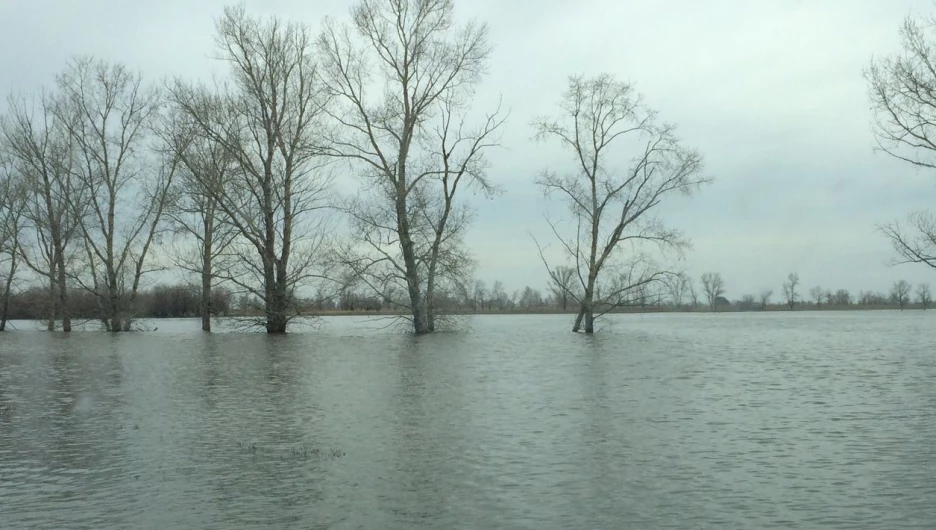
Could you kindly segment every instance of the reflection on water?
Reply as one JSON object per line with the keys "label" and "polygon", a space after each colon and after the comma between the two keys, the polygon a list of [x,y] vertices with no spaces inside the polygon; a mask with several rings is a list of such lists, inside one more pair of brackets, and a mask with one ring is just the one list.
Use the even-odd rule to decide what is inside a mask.
{"label": "reflection on water", "polygon": [[598,337],[574,336],[562,316],[478,317],[461,322],[462,331],[417,338],[353,318],[336,318],[314,333],[274,337],[257,334],[201,334],[197,322],[161,321],[157,332],[113,336],[99,333],[53,334],[21,331],[0,336],[0,527],[5,528],[676,528],[936,528],[936,341],[933,312],[815,314],[622,316],[608,322]]}

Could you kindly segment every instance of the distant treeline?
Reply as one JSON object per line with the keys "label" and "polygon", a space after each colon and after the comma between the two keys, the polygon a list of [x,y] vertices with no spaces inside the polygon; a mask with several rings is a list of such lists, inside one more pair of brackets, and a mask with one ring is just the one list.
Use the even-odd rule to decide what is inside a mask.
{"label": "distant treeline", "polygon": [[[508,295],[500,281],[489,292],[479,280],[472,288],[454,292],[438,292],[433,304],[441,311],[451,313],[534,313],[575,311],[577,307],[572,299],[564,299],[557,288],[547,292],[527,286]],[[364,289],[347,289],[334,294],[320,292],[313,298],[297,297],[292,313],[304,315],[377,312],[386,313],[403,313],[407,310],[404,293],[391,291],[379,297]],[[140,291],[134,304],[137,318],[200,318],[199,287],[186,284],[171,285],[159,285]],[[713,307],[696,299],[677,304],[663,291],[636,298],[627,306],[616,308],[614,312],[664,312],[669,311],[726,312],[791,310],[787,303],[766,303],[749,294],[733,302],[723,299]],[[873,291],[861,291],[854,297],[846,290],[825,293],[820,301],[795,301],[792,310],[928,309],[929,298],[901,303],[895,296]],[[10,317],[14,319],[47,320],[53,305],[49,289],[31,287],[12,294],[10,301]],[[212,290],[213,317],[262,315],[262,302],[254,297],[236,294],[226,287],[217,287]],[[69,300],[71,314],[80,319],[100,319],[99,296],[76,289]]]}

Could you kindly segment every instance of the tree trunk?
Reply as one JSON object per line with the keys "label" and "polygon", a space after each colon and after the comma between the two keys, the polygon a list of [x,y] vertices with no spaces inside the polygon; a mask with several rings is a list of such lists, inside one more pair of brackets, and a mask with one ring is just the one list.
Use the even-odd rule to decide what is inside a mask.
{"label": "tree trunk", "polygon": [[595,319],[593,309],[588,300],[587,304],[584,300],[581,305],[573,327],[573,332],[578,332],[584,329],[585,333],[590,334],[594,333],[594,321]]}
{"label": "tree trunk", "polygon": [[12,270],[5,282],[3,294],[3,298],[0,304],[0,332],[5,331],[6,325],[8,318],[10,293],[13,277]]}
{"label": "tree trunk", "polygon": [[590,273],[580,308],[573,327],[573,332],[579,332],[582,328],[583,320],[586,333],[594,333],[594,316],[593,303],[597,273]]}
{"label": "tree trunk", "polygon": [[425,334],[431,331],[427,326],[425,310],[420,290],[418,263],[415,255],[413,243],[409,233],[405,196],[399,196],[396,207],[398,229],[406,273],[407,287],[413,319],[413,329],[415,334]]}
{"label": "tree trunk", "polygon": [[202,331],[211,332],[212,295],[211,290],[211,274],[203,269],[202,274],[201,312]]}
{"label": "tree trunk", "polygon": [[49,291],[47,325],[47,331],[54,331],[56,326],[56,320],[58,313],[58,297],[56,291],[56,287],[55,278],[56,274],[53,266],[49,272]]}
{"label": "tree trunk", "polygon": [[281,334],[286,333],[287,326],[290,319],[288,313],[289,299],[286,280],[286,267],[282,260],[276,260],[268,268],[266,281],[267,285],[266,292],[266,329],[268,334]]}
{"label": "tree trunk", "polygon": [[63,332],[72,332],[72,325],[69,304],[69,299],[67,289],[67,280],[63,252],[56,249],[56,259],[58,262],[56,269],[57,276],[59,308],[62,321],[62,328]]}
{"label": "tree trunk", "polygon": [[575,320],[572,331],[576,333],[580,331],[582,322],[586,311],[585,303],[583,302],[580,306],[580,308]]}
{"label": "tree trunk", "polygon": [[201,313],[202,331],[211,332],[212,296],[212,254],[213,240],[212,219],[207,215],[204,224],[204,235],[201,277],[202,282],[201,297]]}
{"label": "tree trunk", "polygon": [[4,293],[2,303],[2,307],[0,307],[0,332],[5,331],[6,325],[8,318],[9,296],[9,288],[8,286]]}
{"label": "tree trunk", "polygon": [[116,275],[112,273],[108,288],[109,301],[108,308],[110,313],[106,318],[109,322],[108,331],[116,333],[130,330],[131,320],[125,313],[120,293],[117,286]]}
{"label": "tree trunk", "polygon": [[268,334],[285,334],[287,329],[288,319],[285,314],[285,311],[277,311],[271,307],[272,310],[267,315],[266,329]]}
{"label": "tree trunk", "polygon": [[286,333],[287,326],[289,319],[287,315],[287,303],[285,294],[278,289],[274,288],[267,302],[266,319],[266,329],[268,334],[282,334]]}

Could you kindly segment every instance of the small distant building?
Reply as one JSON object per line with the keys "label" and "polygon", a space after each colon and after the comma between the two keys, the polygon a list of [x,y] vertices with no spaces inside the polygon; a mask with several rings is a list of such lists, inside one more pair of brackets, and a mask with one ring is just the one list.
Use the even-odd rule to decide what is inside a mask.
{"label": "small distant building", "polygon": [[714,302],[715,310],[723,309],[731,308],[731,304],[729,300],[722,296],[717,296]]}

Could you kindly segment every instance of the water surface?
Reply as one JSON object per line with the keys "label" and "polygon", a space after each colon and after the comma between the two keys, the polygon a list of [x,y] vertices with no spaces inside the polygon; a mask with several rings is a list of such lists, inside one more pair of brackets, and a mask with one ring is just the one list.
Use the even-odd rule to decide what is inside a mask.
{"label": "water surface", "polygon": [[482,316],[463,319],[455,332],[415,338],[381,322],[349,317],[327,318],[318,330],[278,337],[239,333],[201,334],[198,321],[158,321],[158,331],[132,334],[13,332],[0,336],[0,528],[38,528],[335,528],[722,529],[745,528],[935,528],[936,520],[936,312],[888,312],[619,315],[605,321],[594,338],[571,334],[569,316]]}

